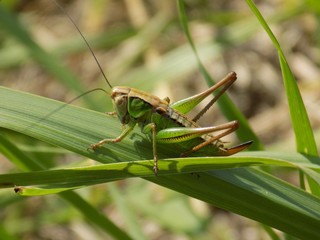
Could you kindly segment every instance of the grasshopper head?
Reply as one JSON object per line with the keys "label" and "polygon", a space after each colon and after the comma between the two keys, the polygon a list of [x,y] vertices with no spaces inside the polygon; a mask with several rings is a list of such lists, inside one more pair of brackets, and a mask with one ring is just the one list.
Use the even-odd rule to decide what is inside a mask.
{"label": "grasshopper head", "polygon": [[130,120],[130,116],[128,112],[128,106],[127,108],[128,102],[128,95],[130,91],[130,88],[126,87],[113,87],[112,90],[111,96],[114,108],[115,111],[119,119],[122,124],[127,124]]}

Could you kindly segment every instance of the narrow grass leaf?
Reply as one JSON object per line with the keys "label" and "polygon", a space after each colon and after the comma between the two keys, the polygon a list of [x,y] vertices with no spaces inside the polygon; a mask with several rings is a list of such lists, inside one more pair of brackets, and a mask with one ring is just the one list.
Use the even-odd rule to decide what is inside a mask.
{"label": "narrow grass leaf", "polygon": [[[243,115],[237,108],[226,94],[223,94],[217,102],[219,105],[226,118],[231,121],[237,119],[239,122],[241,127],[236,132],[237,136],[243,141],[248,141],[248,139],[253,140],[253,144],[250,147],[251,150],[262,150],[263,147],[260,141],[249,125],[246,119]],[[180,20],[184,31],[190,45],[196,57],[198,63],[199,69],[206,81],[209,86],[212,86],[215,82],[209,74],[205,67],[203,65],[191,36],[188,25],[188,22],[186,14],[183,0],[178,0],[178,4]]]}
{"label": "narrow grass leaf", "polygon": [[279,55],[280,64],[282,71],[283,78],[288,100],[291,118],[292,123],[296,138],[297,150],[302,153],[318,156],[317,149],[313,133],[307,113],[299,90],[294,77],[279,43],[270,28],[261,14],[254,4],[252,0],[246,0],[247,4],[248,4],[252,11],[256,16],[262,26],[267,33],[277,50]]}
{"label": "narrow grass leaf", "polygon": [[[306,110],[299,90],[294,76],[288,64],[284,54],[278,41],[263,17],[255,5],[252,0],[246,0],[247,3],[252,11],[256,16],[262,26],[270,38],[278,52],[282,74],[286,91],[290,113],[292,126],[294,131],[296,142],[296,147],[298,152],[316,156],[318,156],[317,148],[314,136]],[[320,196],[319,185],[312,180],[307,178],[311,191],[319,196]]]}
{"label": "narrow grass leaf", "polygon": [[[124,162],[104,164],[93,166],[58,169],[20,173],[0,174],[0,188],[15,187],[15,188],[20,194],[33,196],[37,194],[41,195],[50,194],[73,189],[133,177],[154,177],[152,160],[137,161],[131,162]],[[250,152],[241,156],[219,157],[198,157],[186,158],[164,159],[159,162],[159,166],[160,170],[157,177],[175,174],[194,173],[220,169],[239,168],[250,166],[272,166],[298,168],[302,170],[317,182],[320,182],[320,166],[311,162],[319,160],[314,157],[309,157],[299,154],[294,154],[263,152]],[[17,190],[24,186],[37,186],[35,188],[21,188],[22,192]]]}

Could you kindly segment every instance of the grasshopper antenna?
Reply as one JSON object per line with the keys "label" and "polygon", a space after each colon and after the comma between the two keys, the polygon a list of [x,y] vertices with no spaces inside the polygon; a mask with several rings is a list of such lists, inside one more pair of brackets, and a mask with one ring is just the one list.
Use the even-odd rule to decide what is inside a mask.
{"label": "grasshopper antenna", "polygon": [[101,88],[94,88],[96,89],[92,89],[83,93],[72,99],[66,103],[67,105],[70,104],[75,101],[79,99],[85,95],[86,95],[92,92],[97,91],[102,91],[106,93],[107,94],[109,94],[107,91]]}
{"label": "grasshopper antenna", "polygon": [[[94,52],[86,39],[75,22],[62,6],[57,2],[59,1],[53,0],[57,7],[68,17],[71,22],[75,27],[81,36],[85,43],[89,49],[94,59],[97,64],[100,71],[103,76],[103,77],[111,89],[112,89],[112,86],[108,80],[97,58],[94,53]],[[81,94],[80,96],[82,96]]]}
{"label": "grasshopper antenna", "polygon": [[96,91],[102,91],[106,93],[106,94],[110,94],[107,91],[101,88],[96,88],[85,92],[78,96],[70,100],[54,110],[50,112],[38,120],[37,122],[33,123],[24,130],[29,130],[45,120],[46,119],[47,119],[54,114],[62,109],[66,107],[73,102],[90,93]]}

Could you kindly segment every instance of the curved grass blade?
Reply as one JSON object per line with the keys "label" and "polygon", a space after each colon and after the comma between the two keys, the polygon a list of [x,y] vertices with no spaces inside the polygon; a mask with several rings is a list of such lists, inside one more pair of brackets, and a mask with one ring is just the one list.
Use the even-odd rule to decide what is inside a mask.
{"label": "curved grass blade", "polygon": [[[247,3],[252,11],[256,16],[262,26],[270,38],[277,50],[280,62],[281,69],[287,96],[291,119],[292,124],[295,136],[296,143],[296,147],[298,152],[307,154],[315,156],[318,156],[317,148],[314,136],[306,110],[298,87],[294,76],[288,64],[284,54],[278,41],[263,17],[255,5],[251,0],[246,0]],[[311,191],[319,196],[320,196],[319,185],[311,179],[307,178]],[[303,182],[303,177],[301,177],[301,184],[302,188],[305,184]]]}
{"label": "curved grass blade", "polygon": [[[221,110],[226,118],[230,121],[237,119],[239,122],[241,127],[236,131],[237,136],[243,141],[248,141],[248,139],[254,140],[250,148],[252,150],[262,150],[263,147],[260,141],[249,125],[248,121],[246,119],[233,103],[229,97],[224,93],[217,102],[219,105]],[[214,83],[214,81],[205,68],[201,61],[194,43],[191,36],[188,25],[188,22],[186,14],[183,0],[178,0],[178,4],[180,20],[184,31],[189,43],[196,57],[198,63],[199,69],[206,81],[209,86],[212,86]]]}
{"label": "curved grass blade", "polygon": [[247,3],[252,11],[256,16],[262,26],[270,38],[276,48],[278,52],[283,78],[291,116],[291,120],[296,138],[297,152],[303,153],[311,155],[318,156],[317,149],[313,133],[307,113],[299,90],[294,76],[288,64],[280,45],[272,31],[259,11],[255,5],[252,0],[246,0]]}

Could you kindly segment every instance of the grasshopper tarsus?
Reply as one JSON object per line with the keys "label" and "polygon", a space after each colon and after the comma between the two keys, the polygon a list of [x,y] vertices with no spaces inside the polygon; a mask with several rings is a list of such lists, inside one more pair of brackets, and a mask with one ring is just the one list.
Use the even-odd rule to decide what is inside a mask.
{"label": "grasshopper tarsus", "polygon": [[92,149],[94,151],[98,148],[102,147],[104,144],[111,142],[119,142],[119,140],[115,139],[104,139],[94,144],[91,144],[89,148],[87,149]]}
{"label": "grasshopper tarsus", "polygon": [[159,175],[158,174],[158,170],[159,172],[157,161],[154,162],[153,171],[155,176]]}
{"label": "grasshopper tarsus", "polygon": [[116,143],[121,141],[123,139],[117,138],[113,139],[104,139],[94,144],[91,144],[89,148],[93,150],[97,150],[96,149],[101,147],[107,143]]}
{"label": "grasshopper tarsus", "polygon": [[149,125],[152,131],[152,136],[153,152],[154,162],[153,171],[156,176],[157,176],[158,172],[158,164],[157,147],[156,139],[157,133],[157,127],[155,123],[150,123]]}
{"label": "grasshopper tarsus", "polygon": [[114,112],[105,112],[106,115],[113,117],[117,117],[117,113],[113,111]]}

